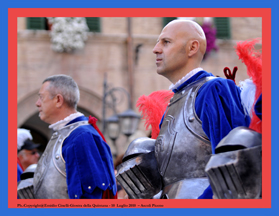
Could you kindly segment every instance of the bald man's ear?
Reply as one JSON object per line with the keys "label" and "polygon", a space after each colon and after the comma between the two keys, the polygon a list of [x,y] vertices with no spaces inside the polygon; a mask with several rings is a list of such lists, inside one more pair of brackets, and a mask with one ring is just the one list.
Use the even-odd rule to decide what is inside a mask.
{"label": "bald man's ear", "polygon": [[200,47],[199,41],[198,40],[194,40],[190,42],[189,51],[189,52],[188,56],[191,57],[197,53]]}
{"label": "bald man's ear", "polygon": [[56,98],[55,97],[56,101],[56,107],[58,108],[62,107],[63,103],[64,103],[64,99],[62,95],[61,94],[58,94],[55,96]]}

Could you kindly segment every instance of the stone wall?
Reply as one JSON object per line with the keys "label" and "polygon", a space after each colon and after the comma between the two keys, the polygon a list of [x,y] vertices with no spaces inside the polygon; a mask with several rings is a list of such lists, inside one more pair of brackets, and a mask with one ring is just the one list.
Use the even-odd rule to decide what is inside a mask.
{"label": "stone wall", "polygon": [[262,18],[260,17],[234,17],[236,18],[231,18],[231,27],[232,31],[231,32],[233,41],[234,40],[244,40],[251,39],[259,37],[262,37]]}
{"label": "stone wall", "polygon": [[[90,33],[84,49],[75,51],[72,53],[57,53],[51,50],[49,31],[37,31],[25,30],[25,18],[18,18],[18,68],[17,75],[18,89],[17,93],[18,109],[18,127],[27,124],[31,125],[39,122],[35,105],[37,98],[37,94],[40,88],[42,81],[48,76],[61,73],[72,76],[81,88],[81,100],[78,106],[88,114],[94,115],[102,121],[102,107],[103,83],[105,74],[107,74],[107,80],[110,87],[122,87],[128,90],[129,86],[128,80],[127,49],[127,18],[101,18],[102,33]],[[132,18],[133,47],[139,47],[137,54],[134,51],[134,64],[133,107],[135,110],[135,104],[138,98],[142,95],[149,95],[151,92],[162,89],[167,89],[171,83],[165,78],[156,74],[155,56],[152,51],[162,27],[162,18]],[[223,77],[223,68],[228,67],[232,69],[236,65],[239,69],[237,76],[237,83],[241,80],[247,78],[245,65],[239,61],[234,49],[235,44],[239,40],[243,40],[257,37],[261,37],[261,19],[257,18],[231,18],[232,34],[233,40],[222,41],[224,40],[217,40],[218,51],[212,52],[207,57],[202,63],[202,67],[206,70],[216,75]],[[117,143],[120,153],[124,151],[128,143],[124,137],[121,137]],[[118,107],[118,111],[124,111],[127,107],[127,101],[123,101]],[[43,134],[48,136],[49,132],[45,125],[37,128]],[[142,132],[144,131],[143,122],[141,122],[138,133],[142,136]],[[112,111],[108,109],[107,116],[111,115]],[[147,135],[150,132],[143,132]],[[260,49],[261,44],[257,45]]]}

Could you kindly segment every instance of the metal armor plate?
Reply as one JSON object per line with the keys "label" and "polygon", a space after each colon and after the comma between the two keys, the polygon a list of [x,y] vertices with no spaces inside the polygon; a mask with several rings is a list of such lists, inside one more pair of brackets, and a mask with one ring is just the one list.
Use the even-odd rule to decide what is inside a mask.
{"label": "metal armor plate", "polygon": [[[206,82],[214,78],[215,77],[207,77],[192,83],[176,93],[175,93],[168,106],[164,121],[163,121],[159,135],[155,143],[155,153],[159,168],[159,171],[162,177],[165,188],[163,190],[162,197],[177,198],[176,193],[168,193],[168,186],[172,185],[175,183],[184,179],[191,179],[192,182],[197,181],[202,178],[206,178],[205,167],[211,155],[211,145],[209,140],[202,129],[201,122],[197,116],[195,110],[195,98],[200,87]],[[185,197],[192,198],[196,198],[198,194],[189,197],[186,190],[185,193]],[[205,184],[203,180],[204,189],[210,184],[207,180]]]}
{"label": "metal armor plate", "polygon": [[34,175],[34,179],[33,183],[34,187],[34,195],[36,199],[68,199],[68,193],[67,188],[66,177],[65,162],[62,156],[62,146],[64,141],[70,134],[74,130],[79,126],[88,124],[88,121],[80,121],[82,122],[77,122],[67,126],[55,132],[52,136],[47,146],[38,163],[37,168]]}
{"label": "metal armor plate", "polygon": [[136,199],[151,199],[155,195],[160,192],[162,186],[162,182],[161,177],[158,171],[158,167],[154,152],[155,140],[148,138],[138,138],[131,143],[128,148],[123,158],[123,162],[117,167],[117,173],[116,177],[118,181],[128,194],[129,198]]}
{"label": "metal armor plate", "polygon": [[18,182],[17,190],[18,198],[21,199],[34,199],[33,186],[33,179],[34,173],[37,167],[37,164],[31,164],[31,165],[27,167],[25,171],[20,175],[21,180],[22,181]]}
{"label": "metal armor plate", "polygon": [[230,132],[227,136],[222,139],[216,148],[216,154],[211,157],[206,167],[206,169],[215,198],[220,199],[256,199],[261,198],[262,184],[262,135],[246,127],[237,127]]}

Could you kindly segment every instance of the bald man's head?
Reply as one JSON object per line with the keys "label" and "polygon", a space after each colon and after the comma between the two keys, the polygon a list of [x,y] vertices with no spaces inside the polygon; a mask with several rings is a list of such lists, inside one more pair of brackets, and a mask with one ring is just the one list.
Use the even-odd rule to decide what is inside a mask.
{"label": "bald man's head", "polygon": [[202,60],[206,50],[206,40],[205,35],[200,25],[195,22],[187,20],[175,20],[166,25],[163,29],[161,33],[153,50],[153,52],[156,56],[157,73],[164,76],[174,83],[180,79],[192,70],[200,66]]}
{"label": "bald man's head", "polygon": [[174,20],[172,21],[166,25],[162,31],[162,33],[167,30],[176,32],[179,35],[185,39],[185,43],[186,42],[190,40],[195,40],[199,41],[199,51],[200,51],[202,55],[204,55],[206,50],[206,38],[203,30],[199,24],[191,20]]}

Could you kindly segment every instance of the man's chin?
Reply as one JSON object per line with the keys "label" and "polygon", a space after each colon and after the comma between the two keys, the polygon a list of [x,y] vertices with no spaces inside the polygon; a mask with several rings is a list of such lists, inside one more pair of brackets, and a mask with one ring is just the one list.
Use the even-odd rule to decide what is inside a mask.
{"label": "man's chin", "polygon": [[164,72],[158,69],[157,70],[157,74],[162,75],[163,73]]}
{"label": "man's chin", "polygon": [[159,70],[157,70],[157,74],[160,75],[165,76],[165,71]]}
{"label": "man's chin", "polygon": [[39,114],[40,121],[41,120],[45,122],[45,120],[43,115]]}

